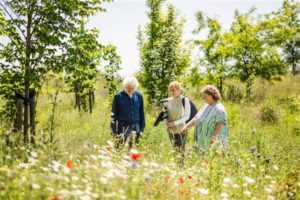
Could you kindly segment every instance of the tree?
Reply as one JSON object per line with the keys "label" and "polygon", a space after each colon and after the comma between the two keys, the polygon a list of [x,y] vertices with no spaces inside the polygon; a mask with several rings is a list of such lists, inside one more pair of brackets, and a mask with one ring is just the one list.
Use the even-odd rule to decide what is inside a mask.
{"label": "tree", "polygon": [[173,6],[169,5],[166,15],[160,10],[164,1],[165,0],[147,0],[147,4],[150,9],[149,15],[150,23],[146,25],[145,30],[139,29],[138,44],[140,53],[141,71],[141,83],[146,89],[149,101],[153,103],[155,101],[164,98],[168,96],[167,86],[172,81],[179,78],[179,76],[183,74],[185,70],[190,64],[190,54],[189,50],[181,46],[182,38],[182,31],[184,22],[183,20],[177,21],[177,14]]}
{"label": "tree", "polygon": [[117,85],[120,80],[117,73],[120,69],[121,61],[121,57],[117,54],[116,50],[117,51],[116,47],[113,45],[107,45],[105,49],[104,50],[104,58],[105,62],[104,67],[104,75],[106,82],[106,88],[108,88],[110,99],[111,101],[117,89]]}
{"label": "tree", "polygon": [[[8,44],[1,49],[2,58],[0,65],[1,74],[0,81],[5,80],[4,84],[12,85],[10,93],[16,93],[15,86],[16,86],[24,100],[24,111],[23,124],[24,142],[26,143],[30,140],[28,132],[29,128],[29,113],[30,105],[35,105],[35,98],[30,98],[30,89],[35,93],[40,86],[44,75],[50,71],[62,71],[64,62],[59,62],[64,60],[60,54],[66,51],[66,40],[80,27],[80,23],[86,18],[96,13],[104,10],[101,6],[103,0],[10,0],[1,0],[0,5],[7,16],[4,24],[0,24],[6,35],[9,40]],[[35,136],[35,111],[33,107],[31,110],[30,124],[31,135]],[[0,87],[4,90],[7,88]]]}
{"label": "tree", "polygon": [[227,66],[227,60],[228,62],[230,52],[228,52],[227,44],[228,40],[226,39],[226,35],[222,33],[222,28],[220,23],[215,19],[209,17],[205,18],[203,12],[199,12],[195,15],[198,22],[198,25],[194,32],[196,34],[200,33],[204,28],[207,28],[209,32],[208,33],[206,39],[199,40],[195,40],[195,44],[200,47],[204,57],[201,58],[201,62],[206,68],[207,73],[209,78],[212,82],[216,82],[217,85],[222,95],[223,91],[223,83],[228,71]]}
{"label": "tree", "polygon": [[275,80],[279,80],[281,75],[285,74],[285,69],[280,56],[275,47],[268,44],[263,36],[262,31],[263,29],[255,19],[250,16],[254,10],[250,10],[250,12],[243,14],[236,13],[235,19],[232,24],[230,32],[226,36],[230,45],[226,46],[228,47],[231,53],[229,63],[231,63],[231,72],[234,76],[238,77],[241,81],[246,83],[246,90],[247,98],[249,98],[251,94],[251,87],[255,76],[260,76],[269,81]]}
{"label": "tree", "polygon": [[66,62],[65,66],[65,70],[67,77],[67,82],[71,87],[71,91],[75,93],[75,105],[80,112],[82,106],[84,111],[88,111],[86,100],[88,96],[89,108],[91,114],[94,100],[94,96],[95,84],[98,79],[99,71],[97,68],[98,65],[103,56],[104,46],[100,44],[97,40],[99,35],[99,31],[95,29],[90,30],[84,29],[84,25],[83,21],[80,27],[74,34],[73,32],[70,39],[67,43],[68,47],[67,47],[65,55],[63,54],[64,59]]}
{"label": "tree", "polygon": [[266,19],[263,23],[266,30],[268,34],[268,39],[270,43],[275,45],[282,49],[282,53],[285,61],[288,67],[292,66],[291,67],[292,74],[296,75],[297,71],[296,67],[300,60],[300,2],[292,0],[285,0],[282,5],[282,6],[279,10],[267,15],[265,15]]}

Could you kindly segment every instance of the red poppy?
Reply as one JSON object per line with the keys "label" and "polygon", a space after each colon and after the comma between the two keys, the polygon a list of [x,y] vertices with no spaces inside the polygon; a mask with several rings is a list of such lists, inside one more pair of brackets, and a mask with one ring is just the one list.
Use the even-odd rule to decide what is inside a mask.
{"label": "red poppy", "polygon": [[131,155],[131,159],[134,160],[138,160],[140,157],[141,156],[137,153],[132,153]]}
{"label": "red poppy", "polygon": [[59,198],[55,196],[56,197],[52,197],[48,200],[61,200]]}
{"label": "red poppy", "polygon": [[192,176],[190,175],[188,175],[188,179],[192,179]]}
{"label": "red poppy", "polygon": [[67,160],[66,165],[68,168],[73,168],[74,167],[74,163],[72,161],[68,161]]}
{"label": "red poppy", "polygon": [[182,184],[186,181],[183,180],[185,179],[181,177],[180,179],[179,177],[179,183]]}

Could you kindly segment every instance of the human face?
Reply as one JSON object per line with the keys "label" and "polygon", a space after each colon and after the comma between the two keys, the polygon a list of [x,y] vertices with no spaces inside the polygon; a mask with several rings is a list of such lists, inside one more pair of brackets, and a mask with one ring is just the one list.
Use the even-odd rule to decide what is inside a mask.
{"label": "human face", "polygon": [[169,92],[172,97],[178,97],[180,94],[180,90],[178,89],[174,86],[173,86],[169,88]]}
{"label": "human face", "polygon": [[206,103],[210,105],[214,104],[215,102],[215,101],[212,96],[206,93],[203,93],[202,96]]}
{"label": "human face", "polygon": [[125,88],[125,90],[128,95],[132,95],[135,89],[135,87],[131,85],[126,85]]}

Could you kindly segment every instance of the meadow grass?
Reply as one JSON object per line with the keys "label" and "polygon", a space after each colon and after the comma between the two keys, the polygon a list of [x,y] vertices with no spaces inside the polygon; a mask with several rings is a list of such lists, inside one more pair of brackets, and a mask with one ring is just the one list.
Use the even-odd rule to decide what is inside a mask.
{"label": "meadow grass", "polygon": [[[49,143],[49,121],[51,113],[53,100],[50,95],[57,89],[51,84],[45,86],[39,96],[37,112],[38,147],[34,148],[22,145],[17,134],[10,135],[9,129],[1,128],[0,173],[0,199],[155,199],[299,199],[300,180],[300,77],[286,76],[282,82],[271,84],[258,79],[253,86],[253,101],[249,102],[245,101],[234,103],[224,100],[223,103],[227,110],[230,133],[230,142],[226,152],[214,147],[204,155],[198,155],[193,148],[193,129],[189,130],[184,168],[178,164],[179,154],[173,150],[163,124],[153,128],[154,121],[160,109],[148,105],[146,112],[146,129],[142,135],[139,147],[135,147],[141,158],[134,160],[127,146],[120,150],[114,149],[109,125],[111,108],[108,96],[103,87],[103,81],[99,82],[96,92],[96,99],[93,114],[78,111],[74,109],[74,95],[65,91],[59,93],[54,121],[54,143]],[[277,116],[276,121],[262,121],[263,108],[267,108],[270,113]],[[187,93],[199,107],[204,103],[198,96]],[[12,137],[12,143],[7,143],[7,137]]]}

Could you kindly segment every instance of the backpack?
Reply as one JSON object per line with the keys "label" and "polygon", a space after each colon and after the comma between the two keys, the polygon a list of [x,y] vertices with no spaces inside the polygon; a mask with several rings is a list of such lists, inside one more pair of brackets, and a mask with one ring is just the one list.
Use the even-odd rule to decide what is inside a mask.
{"label": "backpack", "polygon": [[195,105],[190,99],[186,97],[184,97],[183,99],[182,97],[182,102],[184,109],[185,107],[185,98],[187,98],[189,101],[191,109],[190,116],[188,120],[185,122],[187,123],[193,119],[197,113],[197,109]]}

